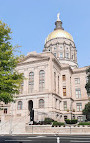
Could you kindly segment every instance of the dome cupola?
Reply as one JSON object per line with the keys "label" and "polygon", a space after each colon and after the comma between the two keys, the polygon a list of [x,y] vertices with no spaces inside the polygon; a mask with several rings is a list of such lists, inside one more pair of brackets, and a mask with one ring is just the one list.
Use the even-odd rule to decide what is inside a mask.
{"label": "dome cupola", "polygon": [[74,42],[73,38],[70,33],[66,32],[62,26],[62,22],[59,17],[60,15],[60,13],[58,13],[57,16],[57,21],[55,23],[55,27],[54,31],[50,33],[47,37],[45,41],[45,43],[44,47],[43,52],[49,51],[53,53],[54,55],[60,62],[61,63],[69,64],[72,68],[77,67],[77,52]]}
{"label": "dome cupola", "polygon": [[62,22],[59,17],[60,14],[58,12],[57,17],[57,21],[55,23],[56,27],[55,27],[54,31],[49,34],[45,41],[45,43],[49,41],[50,40],[57,38],[65,38],[70,40],[73,41],[73,38],[70,33],[66,32],[62,26]]}

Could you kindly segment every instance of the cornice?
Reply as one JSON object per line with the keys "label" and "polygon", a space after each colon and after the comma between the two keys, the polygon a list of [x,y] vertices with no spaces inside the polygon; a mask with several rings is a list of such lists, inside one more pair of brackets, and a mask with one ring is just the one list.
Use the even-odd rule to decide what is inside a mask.
{"label": "cornice", "polygon": [[89,99],[87,98],[85,99],[76,99],[73,101],[89,101]]}
{"label": "cornice", "polygon": [[75,100],[71,97],[65,97],[67,98],[62,98],[62,100],[69,99],[73,101]]}
{"label": "cornice", "polygon": [[61,70],[61,66],[59,60],[58,62],[58,58],[57,60],[54,56],[54,58],[52,58],[52,61],[56,63],[59,67]]}
{"label": "cornice", "polygon": [[56,95],[58,97],[62,99],[62,97],[61,97],[57,94],[53,92],[36,92],[38,93],[25,94],[16,95],[16,97],[14,98],[18,99],[20,97],[28,97],[31,96],[29,97],[34,96],[42,95],[49,94]]}
{"label": "cornice", "polygon": [[69,69],[71,72],[72,74],[73,72],[73,71],[69,65],[65,67],[62,67],[61,65],[61,70]]}

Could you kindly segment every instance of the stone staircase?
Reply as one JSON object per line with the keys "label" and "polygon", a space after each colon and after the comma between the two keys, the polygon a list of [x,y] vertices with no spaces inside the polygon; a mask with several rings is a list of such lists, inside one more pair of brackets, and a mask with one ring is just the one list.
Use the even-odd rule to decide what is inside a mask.
{"label": "stone staircase", "polygon": [[25,133],[25,126],[27,122],[28,124],[29,120],[29,115],[24,115],[26,116],[15,117],[9,118],[6,122],[2,123],[1,122],[0,129],[0,134],[20,134],[18,133],[22,134]]}

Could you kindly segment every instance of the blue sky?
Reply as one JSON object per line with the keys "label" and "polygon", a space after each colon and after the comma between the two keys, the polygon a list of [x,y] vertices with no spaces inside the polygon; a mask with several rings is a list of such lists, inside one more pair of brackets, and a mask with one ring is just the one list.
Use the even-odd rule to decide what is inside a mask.
{"label": "blue sky", "polygon": [[90,0],[0,0],[0,18],[1,20],[9,25],[13,33],[12,34],[12,42],[13,46],[18,45],[22,46],[20,49],[22,54],[27,55],[27,53],[33,51],[42,52],[42,51],[44,47],[45,38],[47,37],[50,32],[52,32],[55,27],[55,25],[54,24],[57,18],[57,13],[60,12],[60,19],[62,20],[63,24],[63,28],[72,35],[77,49],[77,54],[79,67],[90,65],[90,15]]}

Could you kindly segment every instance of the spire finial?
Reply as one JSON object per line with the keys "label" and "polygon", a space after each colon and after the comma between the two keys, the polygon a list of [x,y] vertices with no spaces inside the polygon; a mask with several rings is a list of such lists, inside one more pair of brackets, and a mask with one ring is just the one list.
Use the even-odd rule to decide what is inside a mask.
{"label": "spire finial", "polygon": [[61,21],[60,18],[60,13],[58,13],[57,16],[57,21]]}
{"label": "spire finial", "polygon": [[62,26],[62,21],[60,19],[60,13],[57,13],[57,21],[55,22],[56,28],[53,30],[60,29],[64,30]]}

